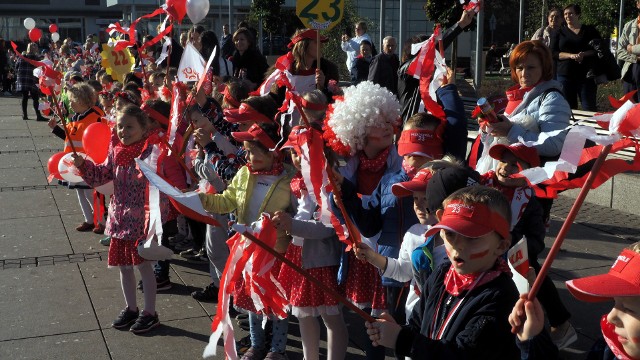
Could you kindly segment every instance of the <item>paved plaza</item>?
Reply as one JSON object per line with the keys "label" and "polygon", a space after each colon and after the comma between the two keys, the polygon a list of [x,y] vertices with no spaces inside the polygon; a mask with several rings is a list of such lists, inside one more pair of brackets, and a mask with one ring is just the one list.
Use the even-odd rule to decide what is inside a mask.
{"label": "paved plaza", "polygon": [[[51,155],[63,149],[61,140],[52,135],[46,123],[33,120],[22,120],[19,99],[14,97],[2,97],[0,103],[0,323],[0,359],[199,359],[209,337],[212,317],[216,310],[215,304],[196,302],[189,293],[209,283],[207,265],[194,265],[174,256],[171,267],[172,290],[157,294],[157,309],[162,325],[146,335],[137,336],[127,331],[118,331],[110,327],[111,322],[124,306],[117,270],[107,268],[106,261],[107,248],[98,243],[99,235],[77,232],[74,227],[83,221],[75,192],[55,184],[47,184],[47,161]],[[565,302],[573,315],[572,322],[579,333],[579,341],[561,355],[567,359],[581,359],[599,334],[599,316],[607,311],[611,303],[587,304],[576,302],[568,293],[563,283],[566,279],[605,272],[623,247],[633,242],[640,222],[640,217],[587,203],[572,228],[563,250],[554,264],[552,275]],[[351,339],[347,359],[364,359],[364,330],[362,321],[348,313],[347,320]],[[552,225],[546,242],[550,246],[571,205],[572,198],[562,197],[554,205]],[[302,359],[301,346],[296,320],[292,318],[287,350],[290,359]],[[236,331],[237,338],[245,336],[246,332]],[[30,118],[35,117],[30,106]],[[139,300],[142,304],[142,294],[138,292]]]}

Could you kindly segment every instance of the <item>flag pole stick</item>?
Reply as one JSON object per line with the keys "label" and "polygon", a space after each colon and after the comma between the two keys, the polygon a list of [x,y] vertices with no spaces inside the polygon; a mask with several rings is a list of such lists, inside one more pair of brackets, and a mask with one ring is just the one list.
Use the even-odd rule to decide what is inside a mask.
{"label": "flag pole stick", "polygon": [[601,151],[594,164],[592,169],[579,194],[575,200],[573,205],[555,240],[553,245],[542,266],[531,289],[528,294],[528,300],[532,301],[535,297],[554,260],[558,253],[566,236],[578,213],[597,175],[612,147],[612,145],[606,145]]}
{"label": "flag pole stick", "polygon": [[322,290],[347,307],[368,322],[375,322],[375,320],[372,316],[356,306],[334,289],[326,286],[320,281],[311,275],[304,269],[294,263],[283,255],[279,253],[252,234],[247,231],[241,234],[268,252],[283,263],[290,267],[311,282],[322,289]]}
{"label": "flag pole stick", "polygon": [[327,163],[326,173],[331,186],[333,190],[333,197],[334,201],[339,208],[345,222],[345,224],[349,233],[349,237],[352,241],[352,246],[354,247],[361,243],[360,233],[353,223],[351,221],[348,213],[342,201],[342,196],[340,188],[336,184],[335,178],[329,165]]}
{"label": "flag pole stick", "polygon": [[60,118],[62,123],[62,127],[65,133],[66,138],[68,141],[74,155],[77,156],[77,153],[75,147],[72,140],[69,135],[69,132],[66,126],[67,122],[65,117],[64,117],[60,107],[60,105],[57,100],[57,98],[55,94],[55,89],[52,87],[50,87],[53,101],[58,114],[57,114]]}

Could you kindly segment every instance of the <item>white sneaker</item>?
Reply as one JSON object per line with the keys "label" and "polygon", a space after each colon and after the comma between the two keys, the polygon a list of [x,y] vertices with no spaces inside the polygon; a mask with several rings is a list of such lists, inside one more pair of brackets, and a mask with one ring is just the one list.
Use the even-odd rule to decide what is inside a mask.
{"label": "white sneaker", "polygon": [[560,350],[566,348],[577,340],[577,334],[574,328],[568,321],[556,328],[551,328],[550,335],[553,342],[558,348]]}

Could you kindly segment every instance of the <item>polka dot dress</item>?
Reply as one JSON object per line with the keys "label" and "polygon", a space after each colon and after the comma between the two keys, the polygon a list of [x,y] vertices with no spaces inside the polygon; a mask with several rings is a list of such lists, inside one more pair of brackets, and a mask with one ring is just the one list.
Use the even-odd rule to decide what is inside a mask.
{"label": "polka dot dress", "polygon": [[[262,314],[262,312],[257,312],[252,299],[251,298],[247,288],[246,289],[244,277],[242,279],[235,283],[233,292],[234,306],[241,309],[251,312],[255,313]],[[282,264],[280,260],[276,259],[270,271],[277,280]]]}
{"label": "polka dot dress", "polygon": [[136,241],[112,238],[110,243],[108,255],[108,266],[111,267],[127,266],[129,267],[138,265],[145,261],[138,253],[137,248],[135,245]]}
{"label": "polka dot dress", "polygon": [[[283,287],[292,308],[292,314],[297,317],[318,316],[322,314],[335,315],[339,314],[340,308],[339,302],[335,299],[326,291],[304,277],[287,265],[283,265],[278,276],[279,281]],[[313,277],[319,280],[325,287],[335,289],[342,294],[345,292],[337,285],[337,278],[338,266],[327,266],[315,268],[306,269]],[[302,268],[302,247],[290,244],[287,250],[286,258]]]}
{"label": "polka dot dress", "polygon": [[386,310],[386,294],[381,282],[381,278],[376,268],[367,262],[358,260],[352,252],[349,252],[349,264],[348,275],[346,281],[346,296],[350,301],[360,308],[372,308],[372,313],[375,317]]}

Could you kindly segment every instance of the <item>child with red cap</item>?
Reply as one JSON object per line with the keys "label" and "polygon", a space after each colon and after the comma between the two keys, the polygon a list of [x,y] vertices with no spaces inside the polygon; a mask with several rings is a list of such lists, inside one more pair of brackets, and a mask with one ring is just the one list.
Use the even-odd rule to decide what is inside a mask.
{"label": "child with red cap", "polygon": [[[538,256],[545,248],[545,237],[546,231],[542,206],[535,196],[533,191],[522,178],[515,178],[514,175],[527,168],[541,166],[537,150],[533,147],[528,147],[520,143],[508,145],[498,144],[491,147],[488,154],[497,161],[496,171],[490,171],[483,175],[482,180],[483,184],[500,190],[511,203],[512,220],[511,224],[512,246],[524,238],[527,245],[530,266],[538,273],[541,267],[538,261]],[[551,327],[550,334],[553,341],[561,350],[577,340],[577,333],[569,321],[571,315],[564,305],[552,280],[547,276],[544,280],[538,296],[546,312]]]}
{"label": "child with red cap", "polygon": [[[281,156],[275,148],[279,140],[276,123],[253,124],[246,132],[233,132],[232,136],[237,141],[242,142],[247,154],[247,164],[240,169],[222,194],[199,194],[204,209],[212,213],[221,214],[235,212],[238,224],[248,225],[258,220],[263,212],[272,214],[278,211],[286,211],[291,208],[290,182],[295,172],[289,165],[283,164]],[[248,311],[251,342],[251,347],[244,353],[243,360],[270,358],[274,360],[284,358],[288,325],[287,319],[274,319],[271,345],[266,344],[265,331],[262,327],[263,314],[258,314],[243,281],[235,283],[234,306]],[[276,243],[274,249],[282,255],[286,252],[290,239],[284,230],[278,230]],[[274,265],[271,270],[274,277],[278,277],[279,265]]]}
{"label": "child with red cap", "polygon": [[384,346],[394,349],[396,356],[407,356],[412,358],[447,359],[517,359],[519,355],[518,347],[509,343],[515,340],[508,323],[508,316],[518,298],[518,291],[510,276],[510,271],[503,256],[510,244],[510,222],[511,214],[508,201],[499,191],[483,186],[470,186],[457,191],[445,199],[443,207],[435,213],[440,222],[429,229],[426,237],[438,232],[444,241],[449,262],[444,263],[429,278],[406,326],[400,326],[387,314],[373,323],[366,323],[367,333],[374,346]]}
{"label": "child with red cap", "polygon": [[[589,354],[589,359],[640,359],[640,320],[637,315],[640,311],[640,243],[635,243],[622,251],[610,269],[608,273],[566,281],[567,288],[573,296],[582,301],[590,302],[615,301],[614,305],[610,312],[601,318],[601,328],[606,346],[597,346],[598,352]],[[521,359],[525,360],[544,359],[555,359],[558,355],[558,350],[551,341],[544,327],[544,315],[542,307],[537,299],[530,301],[523,298],[516,303],[510,316],[509,321],[517,335],[517,343],[522,353]]]}

